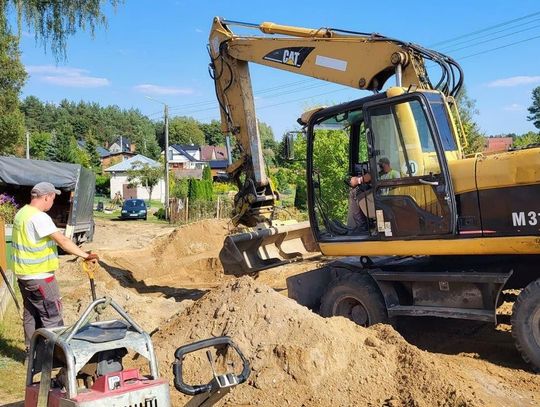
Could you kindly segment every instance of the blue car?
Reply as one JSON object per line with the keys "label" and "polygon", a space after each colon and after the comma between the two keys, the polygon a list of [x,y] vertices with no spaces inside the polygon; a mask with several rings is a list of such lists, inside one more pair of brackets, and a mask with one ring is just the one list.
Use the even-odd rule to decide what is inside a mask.
{"label": "blue car", "polygon": [[142,219],[147,220],[147,208],[145,202],[141,199],[127,199],[123,204],[121,212],[121,219]]}

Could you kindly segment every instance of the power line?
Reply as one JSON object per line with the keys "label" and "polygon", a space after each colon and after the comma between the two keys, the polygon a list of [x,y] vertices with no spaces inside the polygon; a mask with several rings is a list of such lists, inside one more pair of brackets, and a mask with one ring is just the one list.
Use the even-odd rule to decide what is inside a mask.
{"label": "power line", "polygon": [[[473,41],[477,41],[483,38],[490,37],[495,34],[498,34],[509,30],[510,29],[517,28],[515,27],[508,27],[501,30],[495,31],[478,37],[473,39],[469,39],[464,41],[460,41],[452,45],[447,46],[439,49],[438,50],[442,52],[448,52],[446,51],[454,46],[455,46],[468,43]],[[534,19],[524,23],[519,26],[521,26],[529,24],[535,22],[540,21],[540,18],[536,19]]]}
{"label": "power line", "polygon": [[500,27],[519,21],[523,20],[536,15],[540,15],[540,11],[533,13],[514,19],[510,20],[491,26],[485,28],[480,30],[465,34],[446,40],[435,43],[430,46],[430,48],[433,47],[451,42],[478,34]]}
{"label": "power line", "polygon": [[532,37],[519,41],[497,47],[482,51],[462,57],[460,57],[460,60],[483,54],[500,49],[506,48],[511,46],[530,41],[536,39],[540,39],[540,35],[538,36]]}
{"label": "power line", "polygon": [[[300,92],[322,87],[328,86],[333,84],[328,82],[326,83],[318,83],[305,87],[293,88],[285,86],[280,86],[280,92],[266,96],[265,98],[272,98],[280,96],[289,94],[292,92]],[[214,108],[217,103],[216,99],[205,103],[205,105],[212,105],[211,109]],[[179,107],[170,110],[181,110],[186,109],[183,107]],[[287,87],[287,91],[283,91],[283,87]],[[257,96],[261,95],[257,91]],[[192,107],[198,107],[197,105]],[[201,109],[204,110],[206,109]]]}
{"label": "power line", "polygon": [[536,28],[540,27],[540,25],[536,25],[536,26],[531,27],[517,31],[497,37],[491,38],[487,40],[481,41],[471,45],[458,48],[447,51],[448,53],[453,52],[459,51],[465,49],[477,46],[481,44],[482,44],[490,42],[513,35],[521,33]]}
{"label": "power line", "polygon": [[[476,31],[433,44],[434,45],[449,43],[462,39],[486,32],[493,29],[509,25],[536,15],[540,15],[540,12],[535,12],[522,17],[510,20]],[[316,79],[307,79],[271,87],[256,92],[257,95],[273,92],[288,87],[287,92],[280,92],[276,94],[270,94],[267,98],[275,97],[291,93],[290,87],[296,85],[311,83]],[[217,108],[217,101],[213,100],[210,100],[201,102],[183,105],[178,105],[170,110],[179,110],[208,105],[214,105],[210,107],[185,112],[185,114],[190,114],[213,110]],[[526,39],[475,53],[460,58],[460,60],[483,54],[540,38],[540,36],[535,36]],[[319,94],[260,107],[256,110],[260,110],[321,96],[337,92],[348,89],[344,88]],[[458,48],[450,52],[453,52],[473,47],[499,39],[513,35],[539,27],[540,25],[531,27],[484,41]],[[517,27],[509,27],[474,39],[459,42],[453,46],[474,41],[498,33],[507,31]],[[297,92],[308,90],[322,86],[330,85],[332,83],[322,83],[294,89],[291,90]],[[539,18],[523,23],[526,24],[540,20]]]}

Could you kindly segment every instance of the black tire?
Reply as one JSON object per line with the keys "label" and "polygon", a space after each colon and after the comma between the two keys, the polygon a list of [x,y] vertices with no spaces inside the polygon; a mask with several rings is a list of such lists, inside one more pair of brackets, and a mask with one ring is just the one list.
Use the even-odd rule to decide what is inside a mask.
{"label": "black tire", "polygon": [[358,273],[352,273],[336,279],[332,282],[321,300],[320,314],[325,317],[338,316],[343,316],[362,326],[368,326],[380,323],[388,323],[389,320],[384,299],[377,285],[370,275]]}
{"label": "black tire", "polygon": [[530,283],[522,290],[514,304],[511,318],[512,332],[516,346],[525,361],[530,364],[533,370],[540,373],[540,279]]}

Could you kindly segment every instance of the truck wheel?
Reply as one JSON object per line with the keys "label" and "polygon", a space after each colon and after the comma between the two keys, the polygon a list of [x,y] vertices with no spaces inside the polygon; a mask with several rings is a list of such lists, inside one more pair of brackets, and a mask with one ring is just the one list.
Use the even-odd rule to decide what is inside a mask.
{"label": "truck wheel", "polygon": [[337,279],[332,282],[321,300],[320,314],[325,317],[338,316],[343,316],[362,326],[369,326],[378,323],[388,323],[389,321],[384,299],[378,287],[370,275],[365,274],[355,273],[351,273]]}
{"label": "truck wheel", "polygon": [[514,337],[516,346],[525,361],[531,365],[534,371],[540,372],[540,280],[535,280],[524,288],[519,295],[513,306],[511,321],[512,329],[512,336]]}

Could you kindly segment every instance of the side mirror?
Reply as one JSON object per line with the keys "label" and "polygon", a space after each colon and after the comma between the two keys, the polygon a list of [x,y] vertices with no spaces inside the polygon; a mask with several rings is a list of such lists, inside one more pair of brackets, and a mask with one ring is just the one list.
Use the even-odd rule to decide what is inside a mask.
{"label": "side mirror", "polygon": [[284,135],[284,158],[287,160],[293,160],[294,158],[294,133],[289,132]]}

